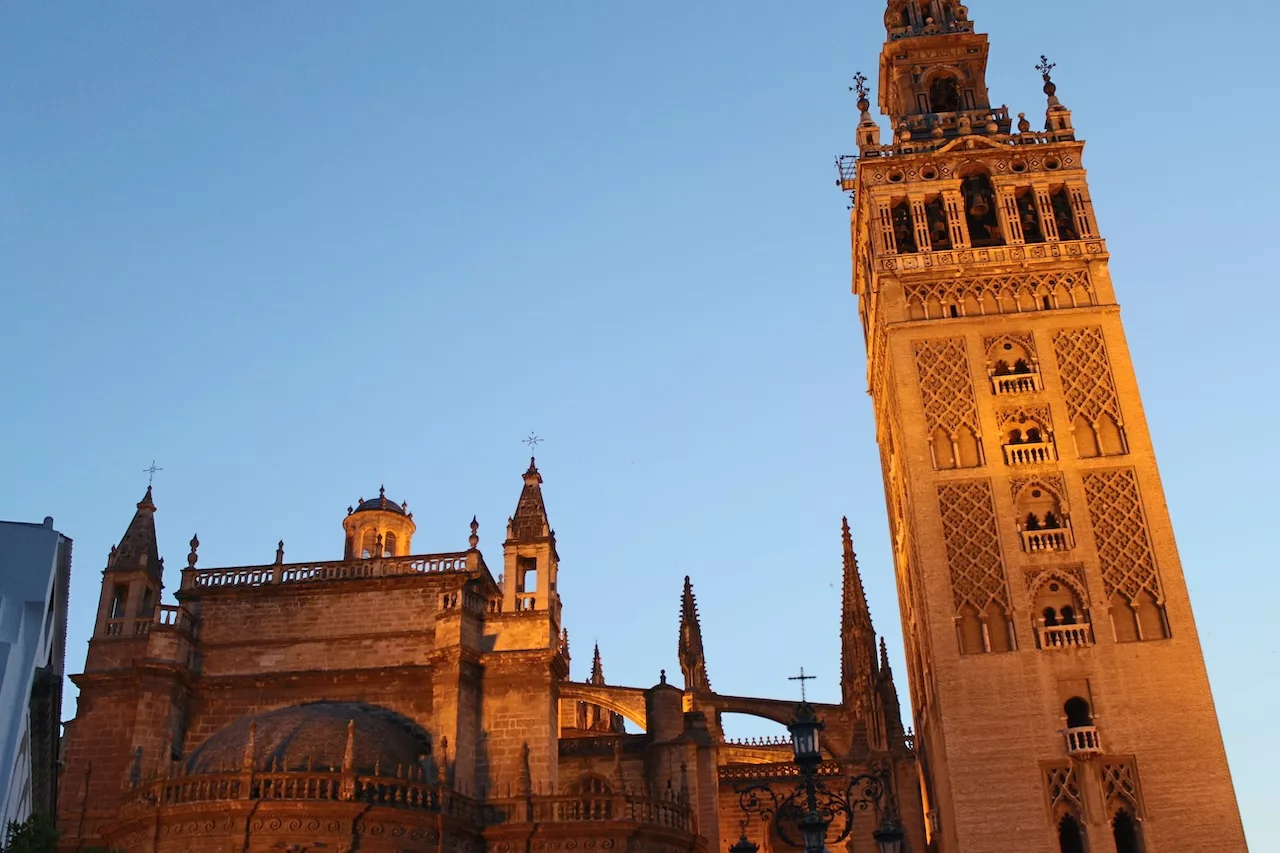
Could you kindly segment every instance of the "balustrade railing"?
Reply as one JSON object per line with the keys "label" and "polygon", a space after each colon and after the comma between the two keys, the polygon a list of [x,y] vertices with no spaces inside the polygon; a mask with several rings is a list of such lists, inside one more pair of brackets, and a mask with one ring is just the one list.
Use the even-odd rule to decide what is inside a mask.
{"label": "balustrade railing", "polygon": [[[372,558],[368,559],[287,564],[217,569],[188,569],[183,571],[183,589],[214,589],[230,587],[277,585],[422,574],[468,572],[470,555],[477,552],[458,552],[432,555]],[[477,565],[483,567],[483,560],[478,560]]]}
{"label": "balustrade railing", "polygon": [[790,736],[767,736],[763,737],[758,737],[735,739],[726,739],[725,743],[729,745],[740,746],[790,746],[792,742]]}
{"label": "balustrade railing", "polygon": [[1052,462],[1056,460],[1056,450],[1054,444],[1050,441],[1041,441],[1043,442],[1010,444],[1003,445],[1005,460],[1007,465],[1037,464],[1041,463]]}
{"label": "balustrade railing", "polygon": [[346,801],[449,814],[490,825],[527,822],[552,823],[606,820],[629,822],[692,832],[692,812],[688,803],[674,795],[652,797],[625,793],[540,794],[494,799],[483,804],[420,778],[359,775],[350,772],[302,770],[290,771],[273,770],[186,775],[159,779],[128,792],[127,806],[130,810],[198,803],[243,800],[312,801]]}
{"label": "balustrade railing", "polygon": [[494,800],[486,809],[488,824],[517,823],[568,823],[584,821],[620,821],[692,832],[691,806],[675,797],[652,797],[613,793],[581,793],[556,795],[535,795]]}
{"label": "balustrade railing", "polygon": [[1069,524],[1060,528],[1032,530],[1022,530],[1020,534],[1024,551],[1031,553],[1065,551],[1074,547],[1074,539]]}
{"label": "balustrade railing", "polygon": [[[761,779],[775,779],[797,777],[801,774],[794,762],[789,760],[785,762],[774,762],[720,767],[718,774],[721,781]],[[817,767],[817,776],[836,777],[843,775],[844,770],[840,764],[833,762],[824,762]]]}
{"label": "balustrade railing", "polygon": [[1068,728],[1065,732],[1067,751],[1069,755],[1078,756],[1097,754],[1102,751],[1099,734],[1097,728],[1093,726]]}
{"label": "balustrade railing", "polygon": [[1039,626],[1039,632],[1041,648],[1048,649],[1070,648],[1087,646],[1091,644],[1090,627],[1088,623],[1082,624],[1043,626]]}
{"label": "balustrade railing", "polygon": [[1043,389],[1038,372],[993,375],[990,377],[994,394],[1001,395],[1038,392]]}

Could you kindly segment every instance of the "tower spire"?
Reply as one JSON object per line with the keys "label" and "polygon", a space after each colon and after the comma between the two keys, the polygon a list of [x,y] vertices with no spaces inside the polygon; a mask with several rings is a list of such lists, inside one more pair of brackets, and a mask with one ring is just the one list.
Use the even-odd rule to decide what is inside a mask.
{"label": "tower spire", "polygon": [[890,746],[899,741],[904,731],[902,722],[899,698],[888,658],[886,640],[881,636],[879,643],[879,670],[877,674],[877,689],[881,703]]}
{"label": "tower spire", "polygon": [[597,642],[594,649],[589,683],[596,686],[604,686],[605,682],[602,665],[599,647]]}
{"label": "tower spire", "polygon": [[120,570],[131,569],[142,569],[158,577],[163,569],[159,555],[154,516],[157,508],[153,501],[151,486],[149,484],[143,497],[136,505],[136,511],[119,544],[112,552],[107,568]]}
{"label": "tower spire", "polygon": [[709,692],[711,688],[708,676],[699,617],[690,577],[685,576],[681,610],[680,632],[678,652],[686,691],[700,691]]}
{"label": "tower spire", "polygon": [[866,719],[871,707],[877,669],[876,636],[872,623],[846,516],[842,521],[843,567],[843,608],[841,630],[841,680],[843,701],[854,713],[856,719]]}
{"label": "tower spire", "polygon": [[521,541],[542,538],[552,535],[541,489],[543,480],[536,466],[536,461],[532,456],[529,467],[523,476],[524,484],[516,510],[508,525],[508,539]]}

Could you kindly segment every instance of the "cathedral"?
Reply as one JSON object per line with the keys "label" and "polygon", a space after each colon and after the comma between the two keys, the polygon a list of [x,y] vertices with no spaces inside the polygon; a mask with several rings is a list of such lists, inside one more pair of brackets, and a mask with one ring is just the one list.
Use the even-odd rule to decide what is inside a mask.
{"label": "cathedral", "polygon": [[[902,622],[912,718],[905,727],[883,640],[873,629],[847,524],[842,533],[841,702],[824,704],[718,694],[712,687],[691,579],[680,592],[679,682],[660,671],[652,685],[609,684],[597,648],[586,682],[570,679],[569,620],[557,590],[558,555],[539,469],[531,459],[501,543],[483,550],[478,523],[450,553],[415,553],[413,513],[384,492],[346,509],[340,560],[287,563],[282,543],[271,565],[205,568],[193,537],[172,605],[160,604],[166,578],[150,487],[107,560],[74,719],[66,724],[57,804],[62,850],[97,848],[135,853],[265,851],[520,853],[822,850],[961,853],[1147,853],[1247,849],[1208,680],[1083,163],[1083,148],[1043,56],[1044,128],[991,102],[985,81],[989,44],[958,0],[889,0],[876,94],[893,138],[884,142],[865,76],[858,75],[857,155],[838,158],[839,185],[851,195],[852,282],[866,347]],[[722,713],[750,714],[790,725],[794,741],[730,741],[721,728]],[[825,797],[818,841],[785,797],[807,787]]]}

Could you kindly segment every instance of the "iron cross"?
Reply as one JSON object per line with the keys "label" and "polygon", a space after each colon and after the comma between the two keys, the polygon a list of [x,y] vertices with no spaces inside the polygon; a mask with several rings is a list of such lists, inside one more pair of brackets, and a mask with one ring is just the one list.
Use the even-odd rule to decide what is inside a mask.
{"label": "iron cross", "polygon": [[536,451],[536,446],[545,440],[541,438],[535,433],[531,432],[529,436],[521,441],[528,445],[531,451]]}
{"label": "iron cross", "polygon": [[154,474],[165,469],[157,466],[153,458],[150,467],[142,471],[149,474],[148,486],[151,487],[153,484]]}
{"label": "iron cross", "polygon": [[809,680],[815,680],[817,676],[806,675],[802,666],[798,676],[789,677],[789,680],[799,681],[800,683],[802,702],[807,701],[805,686],[805,682]]}

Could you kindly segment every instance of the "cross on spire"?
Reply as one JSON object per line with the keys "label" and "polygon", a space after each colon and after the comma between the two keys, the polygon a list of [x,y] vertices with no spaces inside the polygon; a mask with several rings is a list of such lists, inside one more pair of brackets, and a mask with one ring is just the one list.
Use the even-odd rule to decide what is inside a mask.
{"label": "cross on spire", "polygon": [[536,446],[544,441],[544,440],[535,433],[531,432],[528,437],[522,440],[522,442],[529,446],[531,452],[536,451]]}
{"label": "cross on spire", "polygon": [[142,471],[149,474],[148,486],[151,487],[153,484],[154,475],[156,472],[164,470],[162,467],[158,467],[154,459],[153,459],[150,466]]}
{"label": "cross on spire", "polygon": [[809,680],[815,680],[817,676],[806,675],[803,667],[801,667],[798,676],[789,677],[787,680],[800,681],[801,695],[802,702],[807,701],[806,692],[806,686],[805,682]]}

